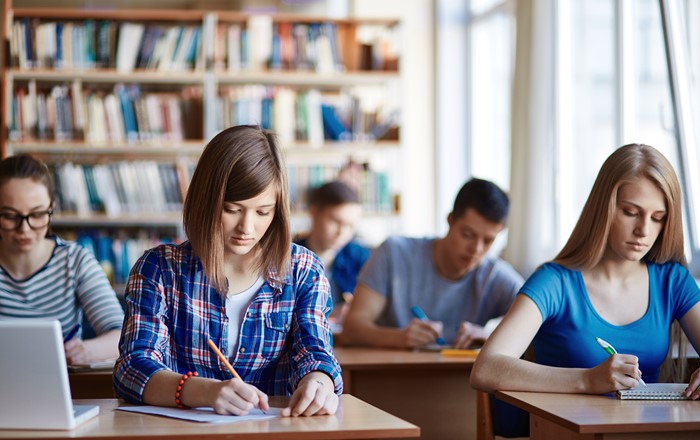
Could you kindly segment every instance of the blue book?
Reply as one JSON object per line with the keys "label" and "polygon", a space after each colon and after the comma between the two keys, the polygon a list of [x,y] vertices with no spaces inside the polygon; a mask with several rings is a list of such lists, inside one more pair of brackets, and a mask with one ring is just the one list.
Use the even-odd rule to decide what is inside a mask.
{"label": "blue book", "polygon": [[185,58],[185,64],[190,68],[194,68],[196,64],[197,55],[200,42],[201,34],[201,27],[198,26],[194,28],[192,36],[190,40],[190,44],[187,50]]}
{"label": "blue book", "polygon": [[23,24],[25,36],[25,44],[27,64],[29,68],[35,67],[34,60],[34,50],[32,30],[32,25],[29,19],[25,17],[23,20]]}
{"label": "blue book", "polygon": [[55,26],[56,38],[56,52],[55,56],[54,65],[59,68],[63,67],[63,22],[56,22]]}
{"label": "blue book", "polygon": [[268,129],[272,129],[272,120],[273,104],[273,100],[269,97],[263,98],[261,103],[262,107],[262,119],[261,124],[263,128]]}
{"label": "blue book", "polygon": [[345,126],[335,112],[334,108],[331,106],[323,103],[321,107],[323,124],[324,134],[325,140],[344,141],[352,139],[352,135],[348,128]]}
{"label": "blue book", "polygon": [[127,140],[130,142],[134,142],[138,141],[138,128],[133,103],[126,88],[121,84],[115,85],[115,92],[119,99],[122,111],[125,131]]}
{"label": "blue book", "polygon": [[248,33],[246,29],[242,29],[240,33],[240,42],[241,46],[240,55],[240,59],[241,67],[244,68],[248,67]]}

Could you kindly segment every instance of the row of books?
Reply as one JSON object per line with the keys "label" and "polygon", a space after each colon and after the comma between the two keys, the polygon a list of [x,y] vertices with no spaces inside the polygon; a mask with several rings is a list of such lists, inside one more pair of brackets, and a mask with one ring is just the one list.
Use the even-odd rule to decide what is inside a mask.
{"label": "row of books", "polygon": [[284,145],[291,142],[308,142],[313,145],[321,145],[325,140],[336,141],[371,141],[385,139],[395,135],[399,122],[399,104],[388,95],[389,87],[368,86],[350,88],[333,93],[323,93],[317,89],[297,90],[291,88],[250,85],[241,87],[222,88],[217,105],[217,129],[243,124],[258,124],[275,132]]}
{"label": "row of books", "polygon": [[44,140],[83,140],[89,143],[126,142],[149,142],[158,143],[203,138],[202,102],[201,89],[194,87],[187,87],[178,92],[156,92],[142,93],[140,86],[117,84],[110,90],[83,90],[80,82],[76,81],[69,85],[65,84],[54,85],[48,88],[38,88],[35,80],[29,80],[27,86],[16,89],[11,101],[11,111],[8,118],[9,139],[15,141],[35,139]]}
{"label": "row of books", "polygon": [[87,216],[97,213],[104,213],[110,216],[118,216],[126,213],[137,214],[176,212],[181,210],[189,179],[189,167],[183,159],[176,163],[161,163],[153,161],[124,161],[102,164],[77,164],[70,162],[51,164],[50,168],[56,185],[57,197],[57,212],[75,213],[81,216]]}
{"label": "row of books", "polygon": [[[86,217],[95,214],[105,214],[109,216],[119,216],[123,214],[155,214],[180,211],[196,164],[193,160],[181,159],[173,163],[150,161],[123,161],[101,164],[78,164],[71,162],[49,164],[56,185],[57,197],[56,213],[75,214]],[[287,166],[291,209],[295,211],[305,211],[308,207],[308,193],[310,189],[338,177],[341,165],[302,165],[291,164]],[[357,179],[358,194],[365,211],[369,213],[392,213],[392,200],[387,173],[372,170],[366,166]]]}
{"label": "row of books", "polygon": [[181,242],[183,238],[172,235],[165,235],[161,231],[153,230],[149,231],[140,230],[135,234],[126,230],[79,230],[75,233],[66,233],[59,231],[59,235],[63,238],[76,241],[81,245],[92,252],[102,267],[112,285],[124,285],[128,280],[129,272],[138,259],[143,255],[144,251],[164,243]]}
{"label": "row of books", "polygon": [[[34,80],[29,80],[26,87],[18,87],[12,97],[8,119],[9,139],[13,141],[37,140],[80,140],[93,144],[146,142],[161,143],[204,139],[202,88],[187,87],[178,92],[144,92],[139,85],[116,84],[111,90],[83,90],[81,81],[40,88]],[[222,130],[233,125],[248,124],[259,124],[276,132],[284,146],[292,142],[308,142],[313,145],[319,145],[326,141],[371,141],[385,139],[396,140],[399,121],[399,105],[390,94],[391,87],[367,86],[349,88],[336,93],[257,85],[236,87],[222,87],[216,103],[216,130]]]}
{"label": "row of books", "polygon": [[[78,69],[108,68],[123,72],[144,69],[159,71],[201,71],[213,66],[218,71],[261,70],[297,70],[327,73],[349,70],[398,70],[398,38],[396,26],[359,24],[354,32],[355,38],[348,42],[339,36],[338,24],[331,22],[304,23],[276,22],[269,15],[251,15],[246,22],[216,24],[214,15],[208,14],[201,23],[172,24],[103,20],[46,20],[24,17],[16,19],[12,23],[9,48],[10,66],[25,69],[39,68]],[[357,54],[356,60],[348,60],[344,52]],[[344,43],[357,46],[344,48]]]}
{"label": "row of books", "polygon": [[36,68],[79,69],[110,68],[125,72],[138,68],[165,71],[177,70],[181,71],[203,68],[203,60],[200,56],[201,37],[202,29],[201,25],[146,25],[141,23],[86,19],[82,21],[48,21],[42,22],[38,19],[23,18],[14,21],[12,26],[9,51],[11,66],[26,69]]}
{"label": "row of books", "polygon": [[307,24],[297,23],[273,23],[270,16],[255,16],[250,18],[245,26],[238,23],[219,25],[214,43],[214,65],[217,70],[237,71],[242,70],[306,70],[326,73],[346,70],[339,53],[340,49],[337,38],[336,25],[328,22]]}

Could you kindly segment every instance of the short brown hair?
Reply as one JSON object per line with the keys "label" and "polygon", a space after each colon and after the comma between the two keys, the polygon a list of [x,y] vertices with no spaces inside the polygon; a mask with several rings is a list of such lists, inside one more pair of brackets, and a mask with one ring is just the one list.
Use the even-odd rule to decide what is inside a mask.
{"label": "short brown hair", "polygon": [[598,264],[604,253],[617,206],[617,198],[620,187],[639,178],[648,178],[664,194],[667,212],[662,231],[644,258],[647,262],[662,263],[673,261],[686,265],[684,252],[681,197],[680,185],[676,174],[670,162],[657,150],[650,146],[641,144],[630,144],[619,148],[608,157],[602,166],[576,225],[567,243],[554,260],[554,262],[576,270],[590,269]]}
{"label": "short brown hair", "polygon": [[196,254],[201,260],[205,272],[219,292],[225,292],[226,284],[223,265],[224,257],[223,229],[221,219],[224,203],[247,200],[260,194],[272,184],[276,188],[277,197],[273,221],[259,243],[260,248],[257,269],[261,271],[273,270],[281,277],[285,274],[290,257],[291,237],[289,218],[289,203],[286,170],[279,146],[273,133],[256,126],[235,126],[222,131],[207,144],[200,158],[189,186],[183,209],[183,219],[185,232]]}
{"label": "short brown hair", "polygon": [[47,189],[50,199],[51,206],[53,206],[55,198],[55,187],[49,170],[47,166],[44,162],[33,156],[28,154],[20,154],[18,155],[10,156],[0,161],[0,185],[4,185],[9,180],[14,178],[21,179],[27,178],[43,184]]}

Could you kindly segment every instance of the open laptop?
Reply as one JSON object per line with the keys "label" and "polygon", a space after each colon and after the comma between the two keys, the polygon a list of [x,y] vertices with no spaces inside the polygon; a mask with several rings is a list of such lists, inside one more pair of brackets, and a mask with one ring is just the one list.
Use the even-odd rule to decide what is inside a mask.
{"label": "open laptop", "polygon": [[0,321],[0,402],[0,429],[71,429],[99,414],[99,407],[91,405],[72,405],[61,327],[58,320],[15,319]]}

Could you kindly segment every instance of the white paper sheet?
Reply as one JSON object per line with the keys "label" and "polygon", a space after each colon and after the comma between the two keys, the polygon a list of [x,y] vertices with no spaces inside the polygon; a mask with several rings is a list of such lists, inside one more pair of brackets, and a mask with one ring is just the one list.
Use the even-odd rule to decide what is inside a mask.
{"label": "white paper sheet", "polygon": [[264,415],[258,408],[253,409],[248,415],[242,416],[216,414],[211,408],[200,408],[184,409],[153,406],[119,406],[116,410],[163,416],[196,422],[213,423],[231,423],[254,420],[264,420],[279,417],[283,408],[269,408]]}

